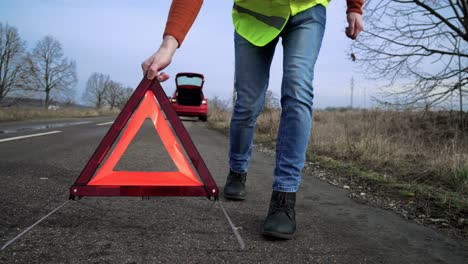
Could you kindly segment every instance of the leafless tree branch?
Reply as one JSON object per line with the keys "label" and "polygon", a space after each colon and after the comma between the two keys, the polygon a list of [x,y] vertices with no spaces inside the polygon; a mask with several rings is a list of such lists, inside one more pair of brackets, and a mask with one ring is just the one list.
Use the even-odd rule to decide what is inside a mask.
{"label": "leafless tree branch", "polygon": [[[389,96],[397,97],[393,102],[397,104],[433,106],[441,103],[459,90],[466,91],[468,80],[468,13],[466,0],[429,0],[425,1],[417,0],[367,0],[365,7],[365,18],[366,29],[352,48],[352,56],[362,66],[362,70],[371,79],[386,82],[383,86],[382,98],[375,98],[379,101],[390,103]],[[459,96],[467,96],[462,91]]]}

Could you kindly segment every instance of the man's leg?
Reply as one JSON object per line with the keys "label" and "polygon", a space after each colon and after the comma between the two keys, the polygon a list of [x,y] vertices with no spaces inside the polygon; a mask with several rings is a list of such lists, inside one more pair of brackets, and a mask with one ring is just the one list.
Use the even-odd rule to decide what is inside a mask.
{"label": "man's leg", "polygon": [[230,172],[224,190],[224,197],[231,199],[236,199],[241,200],[245,198],[245,188],[246,174],[252,151],[254,132],[257,118],[263,106],[266,91],[268,86],[270,66],[278,39],[276,39],[264,47],[259,47],[255,46],[236,33],[234,37],[235,51],[235,88],[237,97],[230,124],[230,143],[229,158]]}
{"label": "man's leg", "polygon": [[326,9],[321,5],[317,5],[290,18],[288,23],[281,34],[284,51],[283,66],[283,78],[281,92],[281,102],[282,110],[276,148],[276,165],[274,173],[273,193],[269,213],[264,225],[264,234],[284,238],[291,238],[295,231],[295,214],[294,209],[295,197],[301,178],[301,174],[304,164],[307,147],[309,141],[312,121],[313,79],[315,65],[321,45],[324,32],[326,17]]}

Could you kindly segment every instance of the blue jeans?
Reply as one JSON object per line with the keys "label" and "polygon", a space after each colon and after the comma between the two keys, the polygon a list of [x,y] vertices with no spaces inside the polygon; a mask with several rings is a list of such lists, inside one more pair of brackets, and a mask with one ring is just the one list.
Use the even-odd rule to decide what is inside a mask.
{"label": "blue jeans", "polygon": [[247,172],[248,166],[252,151],[256,120],[262,109],[268,85],[270,68],[276,45],[281,36],[283,47],[283,76],[281,90],[281,104],[282,110],[276,146],[276,163],[274,174],[273,190],[285,192],[296,192],[301,180],[301,172],[304,166],[305,156],[310,136],[312,122],[313,86],[314,66],[318,56],[324,32],[326,19],[326,8],[320,4],[289,18],[287,24],[279,36],[270,43],[262,47],[255,46],[236,33],[234,37],[235,45],[235,87],[237,94],[237,98],[232,116],[230,128],[230,142],[229,161],[230,169],[235,172]]}

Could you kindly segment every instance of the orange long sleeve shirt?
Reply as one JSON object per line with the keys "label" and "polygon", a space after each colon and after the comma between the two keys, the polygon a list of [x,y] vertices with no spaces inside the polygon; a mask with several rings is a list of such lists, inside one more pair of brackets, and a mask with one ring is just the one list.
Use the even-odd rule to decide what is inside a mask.
{"label": "orange long sleeve shirt", "polygon": [[[199,12],[203,2],[203,0],[173,0],[170,8],[165,30],[164,35],[170,35],[176,38],[180,46],[189,30],[196,18]],[[364,3],[364,0],[347,0],[347,13],[352,12],[362,14],[362,7]]]}

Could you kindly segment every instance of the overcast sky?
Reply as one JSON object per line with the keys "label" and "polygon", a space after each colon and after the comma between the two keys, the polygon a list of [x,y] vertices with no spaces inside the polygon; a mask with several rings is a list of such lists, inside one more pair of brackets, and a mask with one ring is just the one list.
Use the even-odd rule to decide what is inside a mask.
{"label": "overcast sky", "polygon": [[[66,56],[76,61],[78,74],[77,95],[81,97],[87,79],[94,72],[109,74],[112,79],[135,88],[142,78],[140,64],[159,47],[171,1],[155,0],[102,0],[98,1],[88,0],[0,0],[0,22],[17,27],[20,35],[27,43],[28,49],[32,49],[39,40],[49,34],[61,42]],[[172,76],[179,72],[198,72],[205,75],[205,95],[209,98],[217,96],[223,99],[230,99],[232,93],[234,56],[233,41],[233,27],[231,17],[232,0],[205,0],[200,13],[191,30],[174,58],[173,62],[166,71]],[[350,79],[354,74],[355,84],[355,105],[364,106],[365,94],[368,98],[372,91],[370,84],[358,72],[358,65],[351,62],[348,54],[351,41],[345,37],[346,18],[345,14],[346,0],[333,0],[327,8],[327,23],[325,36],[319,58],[315,70],[315,106],[321,108],[329,106],[348,106],[350,101]],[[271,70],[270,88],[276,95],[280,95],[282,46],[279,42]],[[162,85],[168,93],[172,93],[175,87],[173,77]],[[371,104],[369,98],[365,105]]]}

